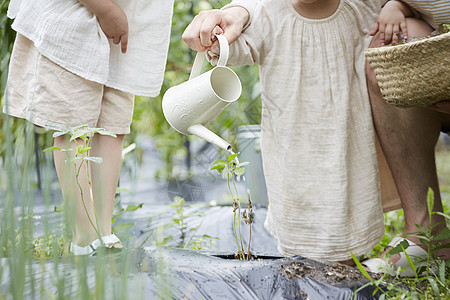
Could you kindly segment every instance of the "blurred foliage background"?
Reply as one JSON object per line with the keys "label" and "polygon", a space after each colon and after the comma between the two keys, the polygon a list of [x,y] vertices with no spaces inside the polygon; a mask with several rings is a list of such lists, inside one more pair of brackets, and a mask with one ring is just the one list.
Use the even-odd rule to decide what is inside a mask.
{"label": "blurred foliage background", "polygon": [[[131,132],[125,139],[125,146],[135,143],[137,147],[129,156],[133,157],[134,164],[141,162],[143,151],[139,144],[142,137],[150,137],[155,143],[164,166],[155,173],[157,177],[164,180],[173,179],[180,175],[174,167],[175,163],[182,161],[188,170],[183,171],[184,176],[189,176],[189,170],[193,153],[192,142],[196,137],[182,135],[173,130],[166,121],[162,113],[161,104],[162,97],[167,89],[188,79],[195,54],[181,39],[182,34],[187,26],[199,11],[219,8],[230,2],[230,0],[175,0],[170,45],[164,81],[160,95],[155,98],[141,97],[136,97],[134,115]],[[208,126],[212,130],[220,135],[232,144],[236,150],[236,132],[239,125],[260,123],[261,106],[258,73],[258,66],[244,66],[233,68],[240,78],[243,86],[242,97],[230,107]],[[0,93],[1,107],[3,107],[9,60],[16,33],[11,28],[12,21],[6,17],[9,0],[1,0],[1,23],[0,27],[1,43],[1,63],[0,67],[1,89]],[[52,145],[51,132],[35,127],[35,149],[43,149]],[[15,133],[13,138],[22,137],[27,121],[14,118],[8,118]],[[0,157],[4,161],[5,152],[2,146],[5,137],[0,134]],[[0,127],[2,127],[6,117],[0,112]],[[35,159],[42,159],[43,155],[37,154]],[[205,70],[212,67],[205,63]]]}

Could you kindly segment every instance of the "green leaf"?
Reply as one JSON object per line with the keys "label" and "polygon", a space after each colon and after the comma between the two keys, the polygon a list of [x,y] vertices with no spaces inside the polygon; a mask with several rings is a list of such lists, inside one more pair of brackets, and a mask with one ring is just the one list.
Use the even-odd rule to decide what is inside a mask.
{"label": "green leaf", "polygon": [[91,161],[95,163],[102,163],[103,159],[100,157],[84,157],[83,160],[87,161]]}
{"label": "green leaf", "polygon": [[356,265],[362,274],[368,279],[372,282],[373,282],[373,280],[364,267],[352,252],[350,252],[351,255]]}
{"label": "green leaf", "polygon": [[245,172],[245,168],[241,167],[237,168],[234,170],[234,172],[235,174],[239,176],[243,175]]}
{"label": "green leaf", "polygon": [[433,292],[436,297],[436,299],[441,299],[440,297],[440,293],[439,288],[436,282],[432,277],[428,277],[428,282],[429,280],[430,285],[432,288]]}
{"label": "green leaf", "polygon": [[92,147],[86,147],[82,149],[81,150],[79,153],[82,154],[92,149],[90,148]]}
{"label": "green leaf", "polygon": [[114,133],[109,131],[107,131],[103,129],[104,130],[99,130],[98,133],[102,135],[105,135],[113,137],[117,137],[118,136]]}
{"label": "green leaf", "polygon": [[121,209],[115,212],[114,215],[119,216],[117,215],[122,215],[123,214],[125,210],[122,208]]}
{"label": "green leaf", "polygon": [[51,147],[50,147],[43,150],[43,152],[54,151],[59,151],[63,150],[59,147],[55,146]]}
{"label": "green leaf", "polygon": [[450,248],[450,243],[445,243],[447,244],[438,244],[438,246],[433,245],[433,246],[434,247],[430,248],[432,253],[433,252],[434,252],[441,249],[445,249]]}
{"label": "green leaf", "polygon": [[[401,246],[404,253],[411,268],[414,272],[416,279],[418,276],[417,271],[410,257],[406,251],[404,250],[408,247],[404,248],[402,245],[402,243],[404,242],[408,243],[405,241],[402,241],[401,243],[400,241],[400,246]],[[409,247],[409,244],[408,245]]]}
{"label": "green leaf", "polygon": [[83,128],[89,128],[87,124],[81,124],[83,125],[79,125],[69,129],[69,130],[73,132],[79,130]]}
{"label": "green leaf", "polygon": [[217,173],[222,173],[225,167],[225,165],[222,166],[218,165],[217,166],[211,167],[210,170],[216,170],[219,172]]}
{"label": "green leaf", "polygon": [[64,203],[63,203],[59,205],[56,205],[54,208],[54,212],[59,213],[63,212],[64,210],[63,211],[64,205]]}
{"label": "green leaf", "polygon": [[113,229],[114,229],[115,232],[117,232],[121,230],[128,229],[131,227],[135,226],[135,223],[122,223],[124,224],[115,225]]}
{"label": "green leaf", "polygon": [[446,227],[447,228],[442,229],[437,236],[433,237],[433,240],[441,240],[450,239],[450,229]]}
{"label": "green leaf", "polygon": [[429,215],[431,221],[431,216],[433,211],[434,203],[434,193],[432,189],[430,188],[428,188],[427,197],[427,203]]}
{"label": "green leaf", "polygon": [[124,210],[128,212],[132,211],[136,211],[138,209],[142,208],[143,204],[143,203],[138,204],[140,205],[128,205],[126,209]]}
{"label": "green leaf", "polygon": [[249,164],[249,162],[240,162],[239,165],[238,163],[236,167],[241,167],[245,166]]}
{"label": "green leaf", "polygon": [[78,157],[71,157],[65,160],[66,165],[67,164],[74,162],[79,159],[81,158]]}
{"label": "green leaf", "polygon": [[422,242],[425,241],[430,242],[431,241],[430,238],[429,238],[426,236],[422,235],[418,235],[418,236],[421,242],[422,240]]}
{"label": "green leaf", "polygon": [[446,281],[445,276],[445,261],[441,261],[439,268],[439,276],[441,281],[444,282]]}
{"label": "green leaf", "polygon": [[77,148],[77,153],[81,153],[79,154],[83,153],[81,151],[83,150],[83,146],[82,145],[78,145]]}
{"label": "green leaf", "polygon": [[70,141],[73,141],[79,138],[83,139],[83,140],[87,138],[87,134],[89,133],[87,129],[81,129],[73,132],[71,136]]}
{"label": "green leaf", "polygon": [[68,134],[71,131],[67,130],[62,130],[64,131],[57,131],[53,133],[52,137],[54,138]]}
{"label": "green leaf", "polygon": [[234,171],[230,168],[226,168],[224,172],[222,174],[223,178],[225,178],[228,176],[226,175],[231,175],[233,172]]}
{"label": "green leaf", "polygon": [[58,130],[58,132],[63,132],[68,133],[69,131],[69,129],[65,126],[60,124],[56,124],[48,125],[48,124],[44,126],[45,128],[54,130]]}
{"label": "green leaf", "polygon": [[205,234],[203,234],[202,237],[212,239],[221,239],[218,237],[213,237],[209,235]]}
{"label": "green leaf", "polygon": [[82,125],[71,129],[71,138],[70,140],[72,141],[78,138],[80,138],[84,140],[89,136],[91,136],[95,134],[100,129],[88,127],[87,125]]}
{"label": "green leaf", "polygon": [[229,163],[235,159],[238,155],[240,153],[236,153],[229,155],[227,158],[227,163]]}
{"label": "green leaf", "polygon": [[220,173],[222,173],[224,169],[225,168],[227,163],[223,160],[215,160],[211,165],[210,171],[211,170],[216,170]]}
{"label": "green leaf", "polygon": [[440,212],[438,212],[436,213],[444,217],[445,218],[450,220],[450,215]]}
{"label": "green leaf", "polygon": [[[184,198],[179,196],[175,196],[173,200],[173,204],[169,206],[172,207],[178,207],[182,208],[185,203],[185,199]],[[176,211],[179,212],[179,210]]]}
{"label": "green leaf", "polygon": [[131,193],[131,191],[125,188],[121,187],[117,187],[116,189],[116,193],[120,193],[123,192],[127,193]]}

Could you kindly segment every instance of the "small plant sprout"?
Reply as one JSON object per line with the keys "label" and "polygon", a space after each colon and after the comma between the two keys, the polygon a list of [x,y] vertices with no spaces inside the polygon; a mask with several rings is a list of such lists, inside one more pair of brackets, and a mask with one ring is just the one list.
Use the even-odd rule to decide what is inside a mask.
{"label": "small plant sprout", "polygon": [[[107,135],[107,136],[116,137],[114,133],[105,130],[101,128],[91,128],[86,125],[82,125],[68,129],[63,126],[56,125],[52,125],[52,128],[59,130],[53,134],[53,138],[65,135],[69,136],[69,142],[74,142],[76,146],[75,152],[72,148],[63,149],[56,146],[50,147],[44,150],[44,152],[51,151],[59,151],[67,153],[73,152],[75,156],[68,157],[65,161],[66,164],[75,164],[75,177],[77,186],[78,186],[82,203],[90,223],[100,238],[101,235],[99,231],[98,219],[95,208],[92,184],[90,173],[90,162],[97,163],[102,163],[102,158],[89,156],[89,152],[91,148],[92,137],[96,134]],[[88,181],[89,190],[89,194],[92,200],[93,211],[94,213],[95,225],[89,214],[86,206],[85,197],[79,178],[83,165],[86,167],[86,177]]]}
{"label": "small plant sprout", "polygon": [[202,217],[205,215],[202,213],[189,213],[185,211],[185,199],[181,197],[177,196],[173,199],[174,204],[169,207],[176,208],[175,216],[171,219],[180,233],[180,241],[177,247],[182,248],[191,248],[195,250],[200,250],[208,247],[202,246],[202,242],[209,242],[209,247],[211,247],[213,243],[213,240],[218,238],[216,238],[205,234],[198,237],[197,232],[203,221],[197,226],[189,228],[188,224],[186,220],[193,217]]}
{"label": "small plant sprout", "polygon": [[228,156],[226,160],[217,160],[212,163],[210,170],[217,170],[222,176],[222,177],[227,179],[227,184],[229,192],[233,202],[232,204],[233,208],[233,228],[238,250],[236,257],[242,260],[248,260],[251,256],[250,248],[251,238],[251,224],[253,223],[254,217],[253,208],[250,196],[247,193],[247,205],[248,211],[244,210],[242,214],[242,218],[245,223],[249,225],[250,229],[249,241],[248,242],[247,256],[245,255],[244,244],[242,240],[239,218],[241,217],[241,201],[236,185],[236,178],[240,178],[245,172],[244,166],[248,164],[248,162],[239,162],[237,158],[239,153],[233,153]]}

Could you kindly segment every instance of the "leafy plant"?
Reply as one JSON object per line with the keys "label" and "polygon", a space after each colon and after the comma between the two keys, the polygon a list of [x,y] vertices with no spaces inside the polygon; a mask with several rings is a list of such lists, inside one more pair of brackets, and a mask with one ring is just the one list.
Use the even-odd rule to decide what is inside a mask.
{"label": "leafy plant", "polygon": [[69,254],[67,248],[68,250],[67,244],[62,235],[56,235],[49,231],[44,234],[43,236],[39,237],[35,237],[33,246],[32,251],[33,249],[33,256],[38,257],[52,257],[65,256]]}
{"label": "leafy plant", "polygon": [[[184,209],[185,199],[181,197],[177,196],[174,199],[174,204],[170,206],[176,209],[176,214],[172,221],[180,233],[180,241],[177,247],[184,248],[190,248],[194,250],[200,250],[211,247],[214,239],[218,239],[205,234],[199,237],[196,234],[201,224],[201,222],[198,226],[190,227],[188,231],[186,231],[188,228],[188,224],[186,221],[187,218],[192,217],[202,217],[205,215],[202,213],[186,213]],[[209,247],[202,246],[202,243],[207,240],[209,241]]]}
{"label": "leafy plant", "polygon": [[[240,259],[249,259],[251,256],[250,248],[251,240],[251,226],[254,219],[253,206],[249,194],[247,194],[247,205],[248,211],[245,209],[242,214],[242,218],[245,223],[249,225],[249,238],[247,250],[247,257],[245,254],[244,244],[242,239],[240,222],[241,214],[241,200],[236,185],[236,177],[239,181],[241,177],[245,172],[244,166],[248,164],[248,162],[239,162],[237,158],[238,153],[233,153],[228,156],[226,160],[217,160],[212,163],[210,170],[217,170],[223,177],[227,179],[227,184],[229,192],[233,202],[233,228],[238,251],[236,255]],[[237,222],[237,228],[235,227]]]}
{"label": "leafy plant", "polygon": [[[198,231],[203,221],[204,214],[198,211],[190,213],[185,211],[185,199],[179,196],[175,196],[172,204],[168,206],[171,210],[169,211],[173,216],[168,224],[158,226],[157,230],[161,231],[161,234],[156,237],[155,244],[158,246],[168,246],[170,241],[176,241],[175,247],[196,250],[202,250],[211,248],[214,242],[218,238],[205,234],[199,236]],[[203,218],[197,226],[192,226],[186,221],[191,218]],[[167,234],[167,230],[171,229],[175,229],[178,233],[176,237],[172,234]],[[167,211],[165,212],[151,217],[150,220],[167,213]],[[153,235],[153,231],[144,241],[142,245]]]}
{"label": "leafy plant", "polygon": [[[117,219],[117,218],[121,217],[127,212],[133,212],[139,209],[141,209],[144,203],[140,203],[139,205],[129,205],[125,208],[121,208],[113,213],[112,217],[112,221],[113,227],[115,223]],[[134,223],[132,224],[126,224],[129,225],[134,225]]]}

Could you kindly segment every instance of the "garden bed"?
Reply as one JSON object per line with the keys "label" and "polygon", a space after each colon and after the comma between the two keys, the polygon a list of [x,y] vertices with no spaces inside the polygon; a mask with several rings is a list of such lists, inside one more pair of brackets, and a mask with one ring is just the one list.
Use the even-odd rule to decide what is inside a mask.
{"label": "garden bed", "polygon": [[[281,257],[276,249],[276,240],[270,236],[264,228],[263,223],[267,209],[261,206],[255,212],[254,234],[252,240],[254,259],[247,261],[234,258],[235,242],[232,227],[232,212],[229,206],[205,206],[186,208],[186,214],[193,214],[186,219],[186,231],[196,226],[195,236],[207,235],[219,238],[210,246],[198,251],[177,248],[179,244],[180,232],[175,228],[161,225],[170,224],[174,216],[172,211],[167,211],[167,207],[146,206],[125,217],[121,222],[135,221],[133,243],[129,245],[127,250],[116,253],[91,257],[68,257],[40,259],[34,258],[28,262],[24,288],[25,299],[43,298],[56,297],[82,299],[99,291],[108,299],[199,299],[348,299],[357,290],[369,281],[356,269],[340,264],[316,261],[301,257]],[[15,258],[3,258],[1,262],[2,280],[0,295],[7,295],[8,287],[14,284],[9,269]],[[358,292],[355,299],[377,299],[378,295],[372,296],[374,287],[368,287]],[[163,245],[157,246],[157,234],[146,235],[157,232],[158,228],[164,228],[163,236],[173,236]],[[148,220],[150,213],[159,215],[150,221]],[[198,217],[197,213],[202,213],[203,217]]]}
{"label": "garden bed", "polygon": [[[44,265],[36,261],[24,279],[26,282],[25,299],[39,298],[43,290],[49,298],[53,296],[65,298],[83,299],[82,295],[88,291],[95,291],[99,284],[98,273],[99,267],[106,274],[102,284],[103,293],[107,299],[186,299],[349,299],[356,290],[368,282],[356,269],[342,265],[319,262],[300,257],[277,258],[273,257],[264,258],[259,260],[243,261],[194,252],[188,250],[166,247],[149,247],[138,250],[129,250],[127,254],[130,260],[126,263],[123,257],[124,253],[106,255],[106,257],[84,257],[87,261],[84,275],[80,277],[80,268],[75,264],[66,262],[62,259],[58,261],[48,260]],[[355,299],[378,299],[372,295],[374,287],[367,287],[358,292]],[[3,271],[2,290],[11,283],[4,279],[9,279],[7,259],[1,259],[1,264]],[[123,270],[124,264],[128,263],[129,272],[123,273],[117,270]],[[124,286],[123,280],[128,281]]]}

